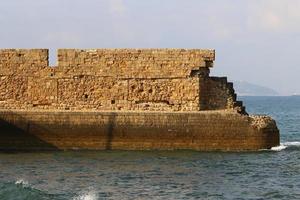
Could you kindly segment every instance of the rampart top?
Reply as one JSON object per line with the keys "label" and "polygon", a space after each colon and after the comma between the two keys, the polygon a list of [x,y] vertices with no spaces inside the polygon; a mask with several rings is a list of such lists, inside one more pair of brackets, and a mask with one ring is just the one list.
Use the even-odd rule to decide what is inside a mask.
{"label": "rampart top", "polygon": [[[88,75],[107,76],[125,78],[157,78],[180,77],[185,77],[189,76],[192,70],[196,70],[200,67],[212,67],[212,62],[215,58],[215,50],[187,49],[59,49],[57,54],[58,58],[58,65],[55,71],[64,75],[65,76],[70,76],[78,74],[83,75]],[[4,49],[0,51],[0,75],[6,75],[16,73],[34,74],[36,72],[48,66],[48,49]]]}

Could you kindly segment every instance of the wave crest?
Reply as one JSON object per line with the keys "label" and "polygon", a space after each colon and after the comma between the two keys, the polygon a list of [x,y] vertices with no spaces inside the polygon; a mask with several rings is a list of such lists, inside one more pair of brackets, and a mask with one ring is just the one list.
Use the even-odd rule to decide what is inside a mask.
{"label": "wave crest", "polygon": [[298,141],[294,141],[290,142],[286,142],[282,143],[278,146],[274,147],[271,148],[271,151],[281,151],[285,149],[291,148],[295,148],[300,147],[300,142]]}
{"label": "wave crest", "polygon": [[27,181],[23,179],[18,179],[14,182],[6,182],[1,184],[0,187],[0,199],[41,199],[50,200],[55,199],[56,196],[45,192],[35,188]]}
{"label": "wave crest", "polygon": [[94,200],[98,199],[98,194],[93,190],[89,190],[91,191],[84,192],[78,196],[74,197],[73,200]]}
{"label": "wave crest", "polygon": [[19,180],[15,181],[15,184],[18,185],[22,185],[24,187],[29,187],[29,182],[23,179],[17,179]]}

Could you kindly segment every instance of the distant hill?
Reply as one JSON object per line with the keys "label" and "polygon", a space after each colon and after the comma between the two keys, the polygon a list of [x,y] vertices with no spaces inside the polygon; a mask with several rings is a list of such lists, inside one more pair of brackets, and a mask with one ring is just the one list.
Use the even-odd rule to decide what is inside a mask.
{"label": "distant hill", "polygon": [[275,96],[279,95],[279,93],[273,89],[266,87],[250,83],[243,81],[233,81],[234,85],[234,88],[236,92],[239,96]]}

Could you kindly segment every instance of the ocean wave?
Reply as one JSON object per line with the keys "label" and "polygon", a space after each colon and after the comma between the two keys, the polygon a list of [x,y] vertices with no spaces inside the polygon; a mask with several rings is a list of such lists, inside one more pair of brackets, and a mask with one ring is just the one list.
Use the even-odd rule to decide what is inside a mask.
{"label": "ocean wave", "polygon": [[290,149],[299,148],[300,146],[300,142],[298,141],[294,141],[290,142],[286,142],[282,143],[278,146],[274,147],[271,148],[271,151],[281,151],[286,149]]}
{"label": "ocean wave", "polygon": [[287,146],[283,145],[279,145],[281,146],[276,146],[271,148],[270,150],[273,151],[281,151],[287,148]]}
{"label": "ocean wave", "polygon": [[284,142],[283,145],[292,146],[300,146],[300,141],[295,141],[291,142]]}
{"label": "ocean wave", "polygon": [[73,200],[94,200],[98,199],[98,193],[97,195],[96,191],[92,190],[88,190],[90,191],[86,191],[79,195],[73,198]]}
{"label": "ocean wave", "polygon": [[27,181],[23,179],[19,179],[16,181],[15,182],[16,185],[20,185],[24,187],[29,187],[30,186],[28,181]]}
{"label": "ocean wave", "polygon": [[18,179],[14,182],[10,182],[2,183],[0,185],[0,199],[10,200],[21,199],[43,199],[47,200],[58,199],[53,195],[49,194],[43,191],[37,189],[31,186],[29,182],[23,179]]}

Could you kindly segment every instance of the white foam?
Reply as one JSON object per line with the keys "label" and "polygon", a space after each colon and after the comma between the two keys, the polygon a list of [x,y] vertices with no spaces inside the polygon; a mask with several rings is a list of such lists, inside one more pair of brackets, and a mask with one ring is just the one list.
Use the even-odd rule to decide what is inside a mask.
{"label": "white foam", "polygon": [[280,146],[272,147],[271,150],[274,151],[281,151],[289,147],[296,147],[300,146],[300,142],[298,141],[293,141],[291,142],[285,142],[280,144]]}
{"label": "white foam", "polygon": [[300,146],[300,142],[298,141],[294,141],[292,142],[284,142],[283,145],[288,146]]}
{"label": "white foam", "polygon": [[28,187],[29,185],[28,181],[27,181],[23,179],[19,179],[14,183],[17,185],[22,185],[24,187]]}
{"label": "white foam", "polygon": [[98,196],[96,192],[92,190],[91,191],[85,192],[81,194],[80,195],[73,198],[73,200],[94,200],[98,199]]}
{"label": "white foam", "polygon": [[276,146],[271,148],[271,151],[279,151],[283,150],[287,148],[287,146],[283,145],[279,145],[281,146]]}

